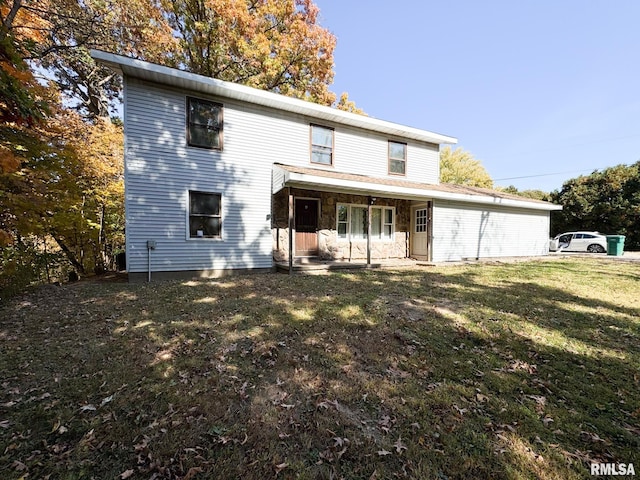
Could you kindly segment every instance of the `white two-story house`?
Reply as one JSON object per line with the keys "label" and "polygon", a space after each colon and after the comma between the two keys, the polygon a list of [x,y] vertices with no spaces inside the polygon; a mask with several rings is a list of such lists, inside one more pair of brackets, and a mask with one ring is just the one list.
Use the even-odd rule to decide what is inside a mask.
{"label": "white two-story house", "polygon": [[439,183],[439,145],[457,143],[455,138],[347,112],[288,97],[95,50],[92,57],[122,74],[124,85],[126,252],[130,280],[159,276],[211,276],[239,270],[272,269],[277,262],[292,263],[300,257],[370,263],[378,259],[413,258],[437,262],[486,257],[544,255],[548,253],[549,213],[561,207],[489,190]]}

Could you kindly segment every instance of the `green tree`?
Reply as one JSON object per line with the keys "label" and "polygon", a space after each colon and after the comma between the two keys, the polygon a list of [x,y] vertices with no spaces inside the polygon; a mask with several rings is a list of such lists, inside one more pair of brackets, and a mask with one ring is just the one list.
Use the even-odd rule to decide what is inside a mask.
{"label": "green tree", "polygon": [[483,166],[471,153],[459,148],[452,151],[450,146],[445,146],[440,153],[440,181],[444,183],[448,183],[485,188],[493,188],[493,181]]}
{"label": "green tree", "polygon": [[618,234],[625,235],[625,249],[640,249],[640,161],[632,165],[620,165],[599,171],[594,171],[591,175],[578,177],[565,182],[561,190],[552,192],[551,197],[552,201],[563,206],[563,210],[552,214],[551,230],[554,234],[569,230],[593,230],[608,234]]}
{"label": "green tree", "polygon": [[551,201],[550,193],[541,190],[535,189],[524,190],[520,191],[515,186],[511,185],[500,190],[504,191],[504,192],[536,200],[547,201]]}

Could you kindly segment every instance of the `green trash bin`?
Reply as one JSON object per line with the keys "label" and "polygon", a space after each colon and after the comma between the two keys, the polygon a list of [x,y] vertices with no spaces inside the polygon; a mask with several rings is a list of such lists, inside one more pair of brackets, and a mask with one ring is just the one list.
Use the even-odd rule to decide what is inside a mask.
{"label": "green trash bin", "polygon": [[625,235],[607,235],[607,255],[614,256],[622,256],[623,254]]}

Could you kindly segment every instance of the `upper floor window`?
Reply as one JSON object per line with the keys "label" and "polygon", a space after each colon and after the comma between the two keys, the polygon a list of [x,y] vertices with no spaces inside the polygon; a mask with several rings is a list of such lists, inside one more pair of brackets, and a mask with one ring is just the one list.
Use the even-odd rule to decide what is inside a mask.
{"label": "upper floor window", "polygon": [[221,233],[222,222],[221,215],[221,194],[192,191],[189,191],[189,238],[221,238]]}
{"label": "upper floor window", "polygon": [[388,147],[389,157],[389,164],[388,169],[390,174],[401,175],[406,175],[406,159],[407,145],[403,143],[389,141]]}
{"label": "upper floor window", "polygon": [[222,105],[211,101],[187,97],[187,139],[188,145],[198,147],[212,149],[222,149],[222,127],[223,123],[222,119],[223,107]]}
{"label": "upper floor window", "polygon": [[314,163],[326,165],[333,165],[334,129],[311,124],[311,162]]}

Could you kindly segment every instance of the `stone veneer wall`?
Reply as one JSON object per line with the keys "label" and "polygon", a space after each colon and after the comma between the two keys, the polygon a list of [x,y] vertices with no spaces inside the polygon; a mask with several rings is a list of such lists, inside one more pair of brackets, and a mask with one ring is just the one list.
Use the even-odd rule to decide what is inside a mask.
{"label": "stone veneer wall", "polygon": [[[367,259],[367,240],[350,241],[338,240],[336,228],[337,203],[366,205],[368,200],[367,196],[296,189],[291,189],[291,193],[296,197],[313,198],[319,199],[321,207],[318,236],[319,248],[319,254],[322,259],[333,260],[346,260]],[[383,241],[371,240],[371,255],[373,259],[404,258],[409,256],[410,202],[406,200],[401,200],[377,197],[375,206],[395,207],[395,233],[393,241]],[[272,196],[272,225],[273,251],[274,261],[288,261],[288,191],[284,189]]]}

